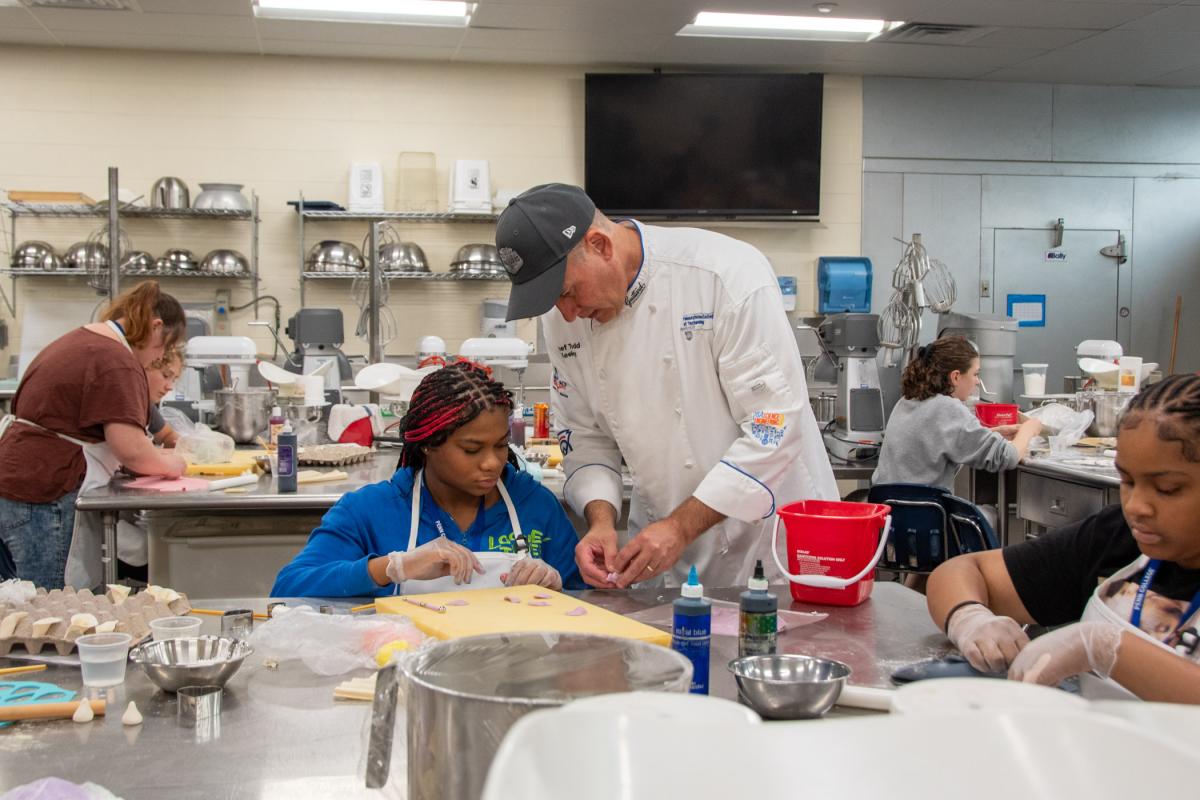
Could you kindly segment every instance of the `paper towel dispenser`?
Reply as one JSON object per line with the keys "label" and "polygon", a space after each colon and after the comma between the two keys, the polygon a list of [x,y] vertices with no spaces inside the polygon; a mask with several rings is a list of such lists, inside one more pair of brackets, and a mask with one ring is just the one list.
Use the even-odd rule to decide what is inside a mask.
{"label": "paper towel dispenser", "polygon": [[820,257],[818,261],[818,311],[822,314],[845,313],[869,313],[871,308],[872,268],[870,259],[865,257]]}

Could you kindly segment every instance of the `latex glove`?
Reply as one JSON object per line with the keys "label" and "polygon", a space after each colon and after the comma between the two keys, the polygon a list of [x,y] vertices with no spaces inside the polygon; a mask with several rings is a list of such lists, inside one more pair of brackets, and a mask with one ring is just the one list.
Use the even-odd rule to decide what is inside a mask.
{"label": "latex glove", "polygon": [[1117,660],[1122,631],[1120,627],[1106,622],[1079,622],[1043,635],[1032,641],[1013,662],[1008,674],[1009,679],[1054,686],[1066,678],[1090,671],[1105,679],[1109,678]]}
{"label": "latex glove", "polygon": [[502,576],[505,586],[536,585],[557,591],[562,589],[562,580],[558,571],[543,560],[526,557],[515,562],[510,572]]}
{"label": "latex glove", "polygon": [[1020,625],[1010,617],[996,615],[982,604],[972,604],[961,608],[951,616],[947,635],[972,666],[982,672],[1003,672],[1031,641]]}
{"label": "latex glove", "polygon": [[473,572],[483,574],[484,570],[475,555],[468,549],[440,536],[410,551],[389,553],[386,574],[391,581],[398,584],[408,580],[429,580],[452,575],[456,584],[469,583]]}
{"label": "latex glove", "polygon": [[615,582],[608,580],[608,575],[614,573],[618,550],[617,545],[617,533],[611,525],[598,525],[592,527],[580,541],[575,549],[575,559],[583,579],[588,584],[595,587],[615,587]]}

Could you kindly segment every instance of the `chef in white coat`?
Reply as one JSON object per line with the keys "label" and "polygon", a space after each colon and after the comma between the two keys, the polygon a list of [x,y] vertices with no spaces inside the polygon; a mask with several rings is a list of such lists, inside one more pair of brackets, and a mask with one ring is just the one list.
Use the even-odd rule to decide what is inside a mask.
{"label": "chef in white coat", "polygon": [[[555,429],[564,456],[565,498],[589,525],[575,552],[583,579],[595,587],[623,587],[665,576],[668,586],[681,584],[694,563],[706,585],[744,585],[759,557],[769,564],[769,524],[778,506],[800,499],[838,499],[836,485],[809,400],[800,356],[781,301],[776,277],[767,259],[751,245],[699,229],[652,227],[633,220],[614,221],[599,213],[582,189],[561,183],[532,188],[513,200],[498,220],[497,245],[512,284],[507,317],[513,319],[541,316],[553,372],[552,403]],[[622,503],[622,459],[634,479],[628,541],[619,542],[615,528]]]}

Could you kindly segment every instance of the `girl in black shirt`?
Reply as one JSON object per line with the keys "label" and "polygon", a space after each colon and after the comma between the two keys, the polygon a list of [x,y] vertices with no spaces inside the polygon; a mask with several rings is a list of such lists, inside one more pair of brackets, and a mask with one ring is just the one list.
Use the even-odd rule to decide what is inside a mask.
{"label": "girl in black shirt", "polygon": [[[1200,703],[1200,495],[1200,376],[1177,374],[1135,395],[1120,423],[1116,464],[1121,480],[1121,504],[1051,534],[1001,550],[967,555],[947,561],[931,575],[928,587],[929,611],[974,667],[986,671],[1008,670],[1009,678],[1052,685],[1071,675],[1090,673],[1083,678],[1084,693],[1092,696],[1135,695],[1147,700]],[[1049,626],[1066,625],[1031,642],[1020,626],[1031,623]]]}

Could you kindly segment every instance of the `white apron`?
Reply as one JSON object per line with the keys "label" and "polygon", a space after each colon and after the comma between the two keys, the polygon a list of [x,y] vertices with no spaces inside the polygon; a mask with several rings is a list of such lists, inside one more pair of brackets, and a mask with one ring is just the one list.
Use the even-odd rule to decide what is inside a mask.
{"label": "white apron", "polygon": [[[1138,627],[1133,626],[1128,618],[1123,617],[1103,602],[1104,591],[1116,581],[1125,581],[1144,570],[1151,559],[1143,555],[1133,562],[1119,570],[1097,587],[1086,606],[1081,621],[1085,622],[1102,621],[1130,631],[1162,648],[1200,664],[1200,648],[1190,654],[1181,654]],[[1089,699],[1138,699],[1135,695],[1111,679],[1102,679],[1089,673],[1080,676],[1081,695]],[[1198,612],[1181,623],[1183,627],[1195,624],[1200,616]]]}
{"label": "white apron", "polygon": [[[490,552],[476,552],[476,557],[485,571],[484,575],[473,574],[469,584],[456,584],[453,577],[449,576],[428,580],[405,580],[402,587],[397,586],[397,592],[405,595],[422,594],[470,589],[499,588],[504,585],[501,575],[507,574],[518,560],[524,557],[524,553],[515,554]],[[414,482],[409,538],[406,552],[412,552],[417,546],[417,536],[419,527],[423,470],[417,472]],[[501,479],[496,485],[505,504],[513,530],[514,540],[519,540],[523,535],[515,508]]]}

